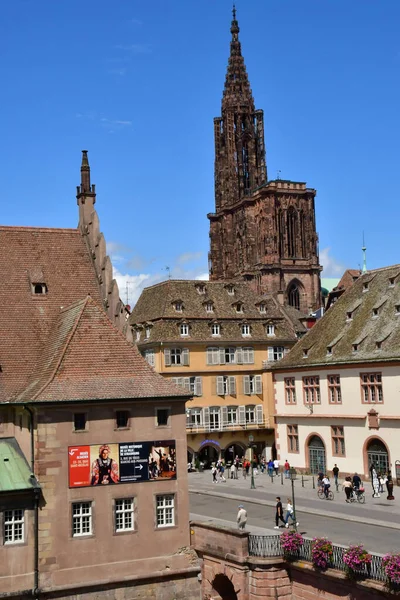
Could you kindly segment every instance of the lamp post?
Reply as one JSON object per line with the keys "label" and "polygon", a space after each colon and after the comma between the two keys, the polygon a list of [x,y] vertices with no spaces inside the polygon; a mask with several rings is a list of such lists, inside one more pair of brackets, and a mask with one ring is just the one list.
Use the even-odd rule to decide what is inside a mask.
{"label": "lamp post", "polygon": [[250,458],[251,480],[251,484],[250,489],[255,489],[254,477],[253,464],[253,447],[252,445],[254,440],[254,436],[253,435],[249,435],[249,444],[250,454]]}
{"label": "lamp post", "polygon": [[292,492],[293,506],[294,527],[297,532],[297,524],[296,526],[297,521],[295,505],[295,501],[294,482],[297,477],[297,473],[295,467],[294,469],[293,467],[289,469],[289,477],[291,481]]}

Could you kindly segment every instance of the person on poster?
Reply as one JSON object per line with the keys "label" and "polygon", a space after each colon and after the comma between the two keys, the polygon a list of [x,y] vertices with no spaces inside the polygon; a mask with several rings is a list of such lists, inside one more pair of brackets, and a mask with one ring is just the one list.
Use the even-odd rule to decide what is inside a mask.
{"label": "person on poster", "polygon": [[119,475],[117,462],[109,456],[110,452],[110,447],[106,444],[99,447],[99,457],[92,464],[92,472],[91,485],[93,486],[98,485],[119,484]]}

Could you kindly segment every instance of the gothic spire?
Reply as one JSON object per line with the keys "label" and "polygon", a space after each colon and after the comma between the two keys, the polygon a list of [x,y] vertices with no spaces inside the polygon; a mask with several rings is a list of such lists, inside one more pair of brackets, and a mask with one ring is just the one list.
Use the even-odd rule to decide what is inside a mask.
{"label": "gothic spire", "polygon": [[222,109],[233,108],[237,108],[245,105],[254,111],[254,102],[243,57],[241,51],[241,45],[239,39],[239,26],[236,17],[236,8],[233,4],[233,17],[230,30],[232,36],[230,46],[230,53],[222,103]]}
{"label": "gothic spire", "polygon": [[81,192],[91,192],[90,179],[90,168],[88,158],[88,150],[82,150],[81,176]]}

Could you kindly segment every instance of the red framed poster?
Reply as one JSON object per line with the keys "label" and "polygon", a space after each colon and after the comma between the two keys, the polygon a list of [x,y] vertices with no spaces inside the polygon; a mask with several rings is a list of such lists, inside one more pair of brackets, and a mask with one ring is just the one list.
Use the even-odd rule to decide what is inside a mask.
{"label": "red framed poster", "polygon": [[90,485],[91,472],[90,465],[90,446],[73,446],[68,448],[69,460],[69,487],[85,487]]}

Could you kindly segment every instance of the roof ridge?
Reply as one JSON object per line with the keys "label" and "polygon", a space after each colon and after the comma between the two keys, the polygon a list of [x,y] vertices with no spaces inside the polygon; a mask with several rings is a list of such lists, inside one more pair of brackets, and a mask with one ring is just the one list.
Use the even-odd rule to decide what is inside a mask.
{"label": "roof ridge", "polygon": [[[53,370],[45,384],[34,394],[32,400],[35,400],[46,388],[53,380],[58,370],[65,355],[67,349],[74,335],[82,315],[85,307],[91,297],[88,295],[85,300],[81,301],[82,305],[81,309],[76,319],[71,331],[68,336],[60,355]],[[67,308],[70,310],[80,302],[76,303]]]}
{"label": "roof ridge", "polygon": [[67,228],[45,227],[23,226],[12,226],[0,225],[0,231],[24,231],[45,232],[43,233],[52,232],[56,232],[69,233],[73,232],[76,233],[80,233],[79,228]]}

